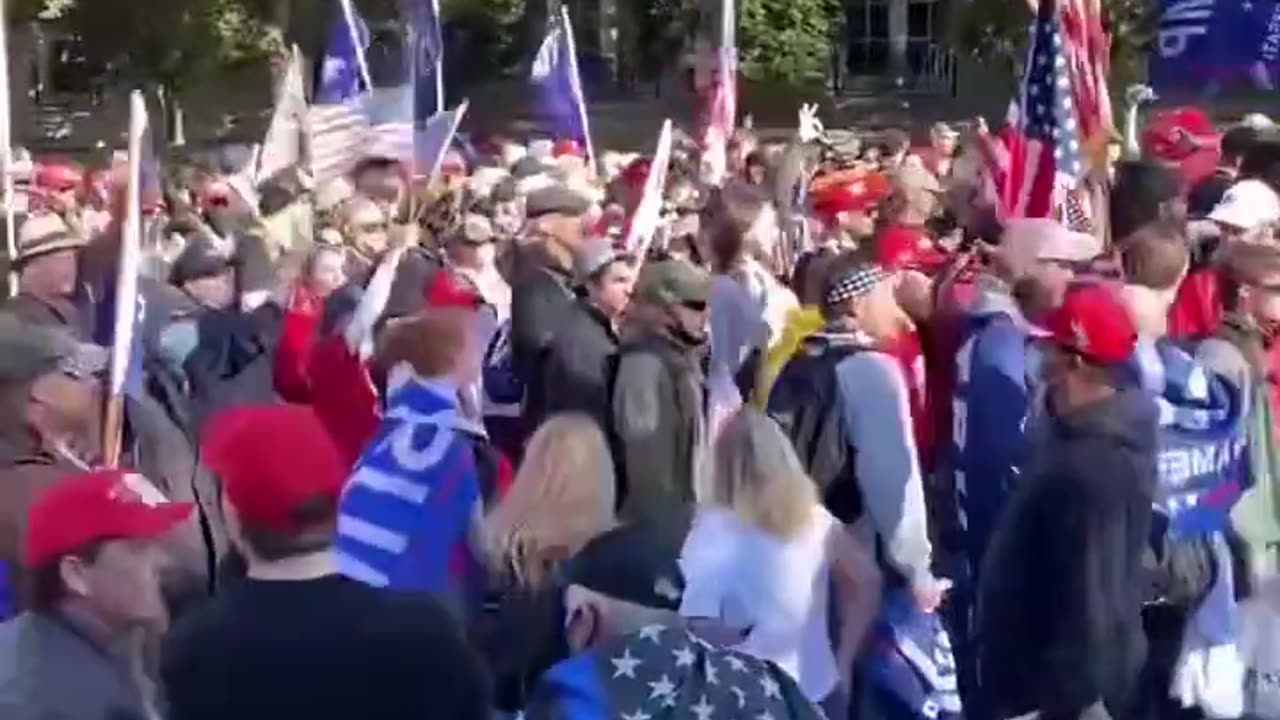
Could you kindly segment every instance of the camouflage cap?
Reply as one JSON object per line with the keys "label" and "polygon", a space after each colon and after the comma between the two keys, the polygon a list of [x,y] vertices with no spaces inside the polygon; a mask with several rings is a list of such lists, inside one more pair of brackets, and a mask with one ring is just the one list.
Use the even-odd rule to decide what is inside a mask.
{"label": "camouflage cap", "polygon": [[634,298],[640,302],[663,306],[693,303],[704,303],[708,302],[712,284],[711,276],[685,260],[675,258],[646,263],[640,273],[634,291]]}

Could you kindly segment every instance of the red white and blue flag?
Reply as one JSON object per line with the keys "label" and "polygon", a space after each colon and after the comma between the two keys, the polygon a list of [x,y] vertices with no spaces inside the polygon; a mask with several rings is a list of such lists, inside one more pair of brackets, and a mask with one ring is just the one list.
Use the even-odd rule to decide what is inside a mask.
{"label": "red white and blue flag", "polygon": [[374,88],[365,55],[370,41],[369,31],[349,0],[339,0],[339,9],[328,36],[312,105],[308,115],[310,159],[313,179],[318,184],[346,175],[364,158],[384,157],[408,161],[414,156],[414,147],[411,86]]}
{"label": "red white and blue flag", "polygon": [[1009,164],[1001,189],[1001,204],[1004,217],[1051,217],[1067,192],[1078,185],[1084,170],[1084,156],[1069,65],[1068,38],[1064,32],[1057,0],[1041,0],[1032,30],[1021,91],[1007,146]]}

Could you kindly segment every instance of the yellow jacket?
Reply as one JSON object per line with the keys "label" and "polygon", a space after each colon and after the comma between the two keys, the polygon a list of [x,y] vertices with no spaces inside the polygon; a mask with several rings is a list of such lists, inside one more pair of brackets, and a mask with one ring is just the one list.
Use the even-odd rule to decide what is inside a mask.
{"label": "yellow jacket", "polygon": [[779,340],[768,349],[764,361],[761,365],[752,400],[756,406],[763,409],[767,403],[768,396],[774,382],[785,364],[799,349],[805,338],[821,329],[824,323],[820,312],[816,306],[806,306],[790,311],[787,315],[785,324]]}

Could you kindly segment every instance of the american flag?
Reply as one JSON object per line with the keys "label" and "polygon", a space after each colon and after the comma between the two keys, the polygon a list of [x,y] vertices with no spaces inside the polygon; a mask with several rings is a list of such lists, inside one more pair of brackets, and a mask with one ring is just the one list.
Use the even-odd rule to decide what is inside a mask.
{"label": "american flag", "polygon": [[1041,0],[1033,27],[1013,134],[1008,143],[1009,165],[1002,191],[1002,201],[1008,217],[1051,217],[1066,191],[1076,188],[1083,170],[1083,155],[1067,51],[1057,0]]}
{"label": "american flag", "polygon": [[1106,149],[1113,127],[1112,109],[1107,84],[1109,65],[1110,39],[1102,24],[1100,0],[1063,0],[1062,13],[1062,30],[1066,37],[1066,52],[1081,141],[1087,152],[1087,158],[1095,168],[1101,168],[1106,159]]}
{"label": "american flag", "polygon": [[1096,232],[1093,220],[1092,203],[1087,186],[1083,186],[1068,191],[1060,209],[1060,223],[1072,231],[1090,234]]}

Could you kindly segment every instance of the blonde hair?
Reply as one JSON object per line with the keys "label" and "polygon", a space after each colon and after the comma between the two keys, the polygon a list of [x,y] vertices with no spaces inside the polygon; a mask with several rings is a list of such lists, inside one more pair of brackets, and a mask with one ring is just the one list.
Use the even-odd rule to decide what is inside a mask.
{"label": "blonde hair", "polygon": [[561,414],[549,418],[532,436],[511,488],[485,520],[485,532],[493,564],[510,571],[520,585],[534,590],[542,585],[551,566],[572,556],[588,541],[612,527],[615,522],[615,474],[609,447],[603,434],[594,421],[582,414]]}
{"label": "blonde hair", "polygon": [[711,497],[712,502],[731,510],[744,520],[766,532],[788,540],[806,525],[819,501],[816,488],[802,466],[789,440],[774,421],[755,408],[745,406],[732,416],[723,427],[715,445],[715,459]]}

